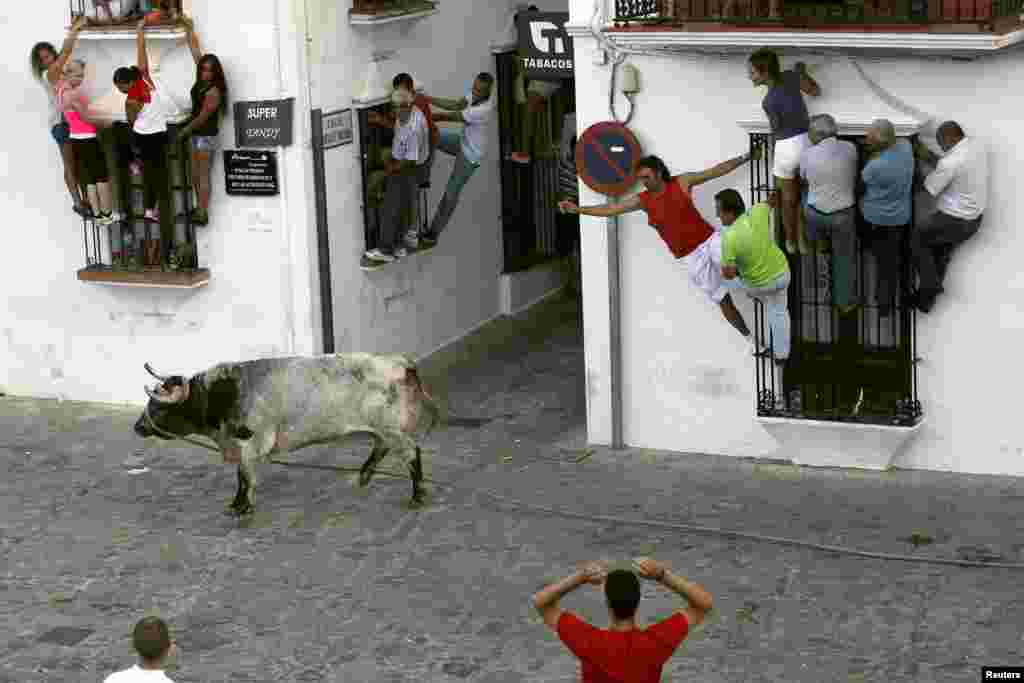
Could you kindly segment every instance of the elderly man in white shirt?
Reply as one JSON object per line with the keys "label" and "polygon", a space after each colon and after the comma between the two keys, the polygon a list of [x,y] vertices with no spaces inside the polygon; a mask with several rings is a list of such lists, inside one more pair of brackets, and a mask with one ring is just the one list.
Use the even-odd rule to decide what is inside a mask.
{"label": "elderly man in white shirt", "polygon": [[407,249],[402,241],[403,233],[401,223],[404,215],[410,215],[415,200],[418,181],[421,176],[420,166],[428,161],[430,150],[429,129],[424,115],[419,108],[414,107],[414,94],[404,88],[397,88],[392,95],[392,102],[398,111],[390,157],[384,165],[388,176],[383,208],[381,213],[378,247],[365,252],[366,268],[374,268],[407,255]]}
{"label": "elderly man in white shirt", "polygon": [[915,154],[925,163],[937,165],[924,181],[925,190],[935,198],[937,211],[922,225],[911,233],[911,256],[919,277],[919,287],[913,299],[914,305],[922,312],[930,312],[938,295],[943,291],[942,284],[952,251],[971,237],[978,231],[987,204],[988,194],[988,165],[984,148],[967,136],[957,122],[947,121],[938,128],[935,138],[945,155],[939,158],[918,141],[915,146]]}
{"label": "elderly man in white shirt", "polygon": [[838,138],[836,121],[831,116],[825,114],[811,117],[808,136],[812,144],[801,152],[799,164],[801,176],[809,186],[804,209],[808,236],[812,240],[832,239],[832,260],[833,302],[843,315],[857,308],[853,288],[855,271],[856,243],[855,189],[858,170],[858,150],[852,143]]}

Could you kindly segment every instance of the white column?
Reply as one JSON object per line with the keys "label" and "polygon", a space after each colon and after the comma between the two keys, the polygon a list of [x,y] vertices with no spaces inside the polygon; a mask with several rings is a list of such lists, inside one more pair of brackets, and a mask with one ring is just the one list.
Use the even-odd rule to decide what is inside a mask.
{"label": "white column", "polygon": [[310,74],[305,41],[307,35],[304,3],[278,0],[276,4],[277,37],[280,76],[278,97],[294,97],[293,145],[279,149],[282,219],[282,246],[287,258],[285,297],[287,314],[286,325],[289,332],[288,353],[298,355],[313,355],[322,349],[322,321],[320,317],[319,274],[318,269],[310,112],[313,105],[309,84]]}
{"label": "white column", "polygon": [[[614,403],[613,354],[617,348],[617,342],[613,337],[613,311],[615,290],[610,275],[615,267],[617,237],[615,223],[605,218],[581,216],[581,249],[583,292],[583,315],[585,358],[585,380],[588,444],[613,445],[615,412]],[[581,196],[581,201],[586,205],[605,202]],[[583,194],[598,196],[584,189]]]}

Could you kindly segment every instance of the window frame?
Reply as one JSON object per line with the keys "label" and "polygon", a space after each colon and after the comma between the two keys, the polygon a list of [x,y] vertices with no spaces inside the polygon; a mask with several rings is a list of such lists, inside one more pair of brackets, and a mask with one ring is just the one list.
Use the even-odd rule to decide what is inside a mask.
{"label": "window frame", "polygon": [[[807,302],[808,280],[814,281],[824,259],[815,243],[810,255],[786,254],[792,276],[788,294],[793,347],[780,386],[770,354],[756,358],[756,410],[759,417],[782,417],[825,421],[914,426],[923,416],[918,395],[916,340],[916,311],[902,295],[913,281],[909,253],[909,232],[915,224],[914,205],[902,242],[900,291],[887,323],[892,343],[882,344],[882,323],[875,298],[866,296],[867,273],[875,274],[874,253],[862,238],[866,224],[861,215],[858,200],[855,278],[856,292],[860,307],[842,322],[830,301],[820,299],[821,289],[816,283],[812,288],[815,300]],[[771,170],[774,139],[769,133],[749,133],[751,152],[758,145],[762,151],[761,159],[752,162],[750,173],[750,203],[765,202],[775,189]],[[764,305],[755,299],[753,332],[757,342],[767,347],[771,344]],[[827,307],[830,325],[826,340],[821,338],[820,325],[810,339],[805,326],[811,316],[817,323],[821,307]],[[852,141],[858,148],[860,170],[866,162],[862,135],[839,135],[840,139]],[[778,244],[783,243],[780,211],[774,210],[774,227]],[[798,405],[790,402],[791,390],[797,389],[801,398]],[[913,189],[915,196],[921,185],[916,171]],[[776,400],[779,391],[787,398],[781,407]],[[868,319],[873,320],[876,334],[872,337]],[[891,403],[891,410],[878,409],[878,405]],[[858,181],[857,199],[864,190]],[[831,285],[825,294],[831,297]]]}

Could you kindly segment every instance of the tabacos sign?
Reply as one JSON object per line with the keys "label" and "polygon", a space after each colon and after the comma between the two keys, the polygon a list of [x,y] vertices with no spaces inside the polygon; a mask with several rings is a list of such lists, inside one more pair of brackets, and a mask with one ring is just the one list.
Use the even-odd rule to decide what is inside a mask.
{"label": "tabacos sign", "polygon": [[525,60],[525,74],[527,78],[554,80],[574,77],[573,66],[574,55],[573,40],[564,28],[570,17],[567,12],[532,12],[524,11],[517,15],[516,22],[518,37],[518,55]]}

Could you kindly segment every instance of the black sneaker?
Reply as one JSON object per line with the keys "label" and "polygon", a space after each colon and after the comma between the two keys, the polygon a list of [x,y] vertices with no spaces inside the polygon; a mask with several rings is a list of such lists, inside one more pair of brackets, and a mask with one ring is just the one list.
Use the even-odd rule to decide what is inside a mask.
{"label": "black sneaker", "polygon": [[427,231],[420,235],[419,242],[420,240],[420,249],[427,249],[436,246],[439,240],[439,236],[431,232]]}
{"label": "black sneaker", "polygon": [[74,205],[73,208],[74,212],[86,219],[90,219],[94,218],[93,212],[91,210],[88,206],[80,205]]}

